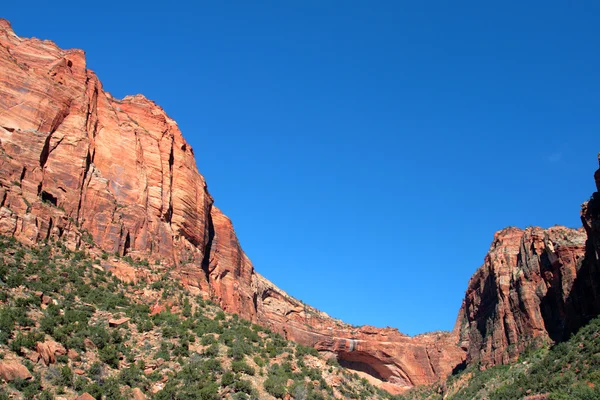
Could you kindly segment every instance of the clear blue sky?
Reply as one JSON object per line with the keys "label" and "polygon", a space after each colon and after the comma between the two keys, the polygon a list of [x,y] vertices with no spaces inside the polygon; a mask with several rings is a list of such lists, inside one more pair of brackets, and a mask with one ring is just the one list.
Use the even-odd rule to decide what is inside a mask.
{"label": "clear blue sky", "polygon": [[396,327],[409,334],[452,328],[470,275],[480,266],[496,231],[506,226],[555,225],[580,226],[579,207],[594,191],[593,174],[600,145],[600,2],[592,1],[506,1],[489,2],[473,1],[243,1],[200,2],[189,6],[167,1],[160,6],[147,2],[10,2],[2,5],[1,16],[10,20],[18,35],[54,40],[63,48],[84,48],[89,64],[114,96],[142,93],[159,103],[177,122],[194,149],[217,205],[232,219],[241,243],[259,272],[296,297],[350,323]]}

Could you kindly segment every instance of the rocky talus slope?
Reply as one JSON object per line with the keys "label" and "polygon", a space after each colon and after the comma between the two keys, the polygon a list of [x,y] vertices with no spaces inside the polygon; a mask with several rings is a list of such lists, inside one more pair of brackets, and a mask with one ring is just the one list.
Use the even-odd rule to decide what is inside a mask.
{"label": "rocky talus slope", "polygon": [[[172,278],[179,279],[190,292],[210,297],[225,310],[281,333],[288,339],[336,354],[347,366],[368,372],[373,379],[390,391],[397,391],[444,377],[466,357],[466,350],[456,346],[456,334],[440,333],[410,337],[392,329],[379,329],[367,326],[355,328],[332,318],[292,298],[257,273],[241,248],[229,219],[214,205],[203,177],[197,170],[193,150],[184,139],[175,122],[156,104],[140,95],[116,99],[104,90],[96,75],[86,67],[85,53],[80,50],[62,50],[51,41],[19,38],[6,20],[0,20],[0,233],[13,236],[23,243],[31,244],[50,238],[64,239],[71,248],[93,247],[111,254],[166,260]],[[133,267],[122,263],[113,271],[123,279],[136,281],[149,276],[146,266]]]}

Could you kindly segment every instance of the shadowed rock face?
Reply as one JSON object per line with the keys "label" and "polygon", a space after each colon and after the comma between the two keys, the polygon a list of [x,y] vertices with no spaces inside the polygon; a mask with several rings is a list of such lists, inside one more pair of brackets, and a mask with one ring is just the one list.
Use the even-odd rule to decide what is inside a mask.
{"label": "shadowed rock face", "polygon": [[[140,95],[116,99],[104,90],[96,75],[86,68],[85,54],[80,50],[61,50],[53,42],[17,37],[6,20],[0,20],[0,233],[14,236],[22,242],[32,243],[49,238],[62,238],[73,249],[92,241],[105,252],[163,259],[168,265],[171,276],[180,280],[190,291],[213,298],[226,310],[279,332],[288,338],[336,354],[342,361],[382,379],[382,387],[394,392],[419,384],[426,384],[445,376],[464,360],[467,351],[456,345],[457,336],[448,332],[409,337],[394,329],[354,328],[292,298],[257,273],[241,248],[229,219],[214,206],[204,179],[197,170],[193,151],[183,138],[175,122],[156,104]],[[148,272],[117,262],[110,267],[116,275],[129,280],[144,279]]]}

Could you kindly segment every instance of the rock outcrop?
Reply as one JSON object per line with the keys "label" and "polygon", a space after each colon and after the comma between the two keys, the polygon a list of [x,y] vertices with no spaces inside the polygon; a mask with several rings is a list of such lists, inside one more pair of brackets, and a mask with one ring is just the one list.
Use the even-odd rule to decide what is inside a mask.
{"label": "rock outcrop", "polygon": [[570,293],[584,257],[586,236],[584,230],[574,230],[562,227],[554,227],[549,229],[533,228],[522,229],[507,228],[497,233],[483,264],[470,280],[461,312],[464,316],[461,328],[469,346],[469,362],[480,361],[484,366],[512,362],[528,346],[534,342],[551,340],[562,334]]}
{"label": "rock outcrop", "polygon": [[28,369],[17,360],[0,360],[0,378],[7,382],[10,382],[17,379],[22,380],[32,379],[32,376]]}
{"label": "rock outcrop", "polygon": [[[156,261],[189,290],[213,299],[225,309],[283,334],[288,338],[335,354],[350,367],[364,371],[379,379],[384,387],[393,392],[442,378],[465,359],[466,350],[456,345],[457,334],[445,333],[408,337],[393,329],[355,328],[332,318],[292,298],[257,273],[241,248],[230,221],[213,203],[204,179],[197,170],[193,150],[183,138],[176,123],[156,104],[140,95],[116,99],[104,90],[96,75],[86,67],[85,54],[80,50],[61,50],[53,42],[17,37],[6,20],[0,20],[0,234],[11,235],[26,243],[59,238],[73,249],[80,248],[125,256],[142,256]],[[144,269],[117,263],[103,266],[130,282],[145,276]]]}
{"label": "rock outcrop", "polygon": [[[596,191],[590,200],[582,205],[581,217],[584,229],[571,229],[557,226],[548,229],[534,228],[521,229],[507,228],[497,233],[483,264],[470,280],[456,330],[468,348],[468,363],[480,362],[483,367],[512,362],[529,346],[542,342],[566,340],[575,331],[600,313],[600,195]],[[595,174],[596,188],[600,191],[600,169]]]}
{"label": "rock outcrop", "polygon": [[51,340],[44,341],[46,342],[36,344],[36,351],[41,357],[43,361],[46,366],[56,363],[56,355],[67,355],[67,350],[61,344]]}
{"label": "rock outcrop", "polygon": [[[589,201],[582,204],[581,217],[582,223],[587,235],[585,259],[580,270],[578,271],[577,280],[574,284],[571,296],[571,313],[569,317],[569,329],[568,333],[577,329],[587,323],[591,319],[600,313],[600,168],[594,174],[596,190],[592,195]],[[600,153],[599,155],[599,165],[600,163]]]}

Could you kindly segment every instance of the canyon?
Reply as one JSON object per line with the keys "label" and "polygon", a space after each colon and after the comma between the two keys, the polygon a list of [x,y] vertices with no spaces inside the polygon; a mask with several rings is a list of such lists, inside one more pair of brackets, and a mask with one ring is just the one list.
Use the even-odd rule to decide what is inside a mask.
{"label": "canyon", "polygon": [[[139,94],[118,100],[105,91],[95,73],[87,68],[85,54],[80,50],[63,50],[51,41],[17,37],[7,20],[0,20],[0,234],[10,235],[27,244],[59,238],[71,248],[116,256],[105,265],[123,280],[147,279],[147,268],[160,270],[182,283],[186,290],[214,301],[226,311],[281,333],[284,337],[337,357],[343,366],[366,373],[375,384],[395,394],[413,387],[438,381],[466,364],[480,363],[483,367],[512,362],[529,346],[539,342],[562,340],[600,311],[598,292],[600,236],[598,194],[582,207],[583,228],[507,228],[497,233],[482,267],[472,276],[453,332],[436,332],[410,337],[393,328],[353,327],[293,298],[258,273],[238,242],[232,222],[216,207],[202,175],[197,170],[194,152],[175,123],[159,105]],[[125,257],[150,260],[147,265],[132,266],[118,259]],[[595,174],[596,186],[600,190],[600,171]],[[155,307],[168,307],[157,300]]]}

